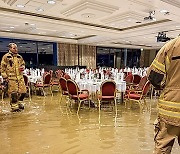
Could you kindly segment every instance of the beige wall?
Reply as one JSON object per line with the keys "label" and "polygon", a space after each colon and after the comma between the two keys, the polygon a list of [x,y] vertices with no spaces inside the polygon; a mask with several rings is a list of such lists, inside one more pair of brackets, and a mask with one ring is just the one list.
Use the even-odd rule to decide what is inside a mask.
{"label": "beige wall", "polygon": [[95,69],[96,67],[96,46],[83,45],[79,45],[79,65],[82,66],[87,66],[87,68],[91,68]]}
{"label": "beige wall", "polygon": [[150,50],[149,59],[149,66],[151,64],[154,59],[156,55],[156,50]]}
{"label": "beige wall", "polygon": [[141,51],[140,66],[141,67],[149,67],[154,59],[156,55],[156,50],[154,49],[150,50],[145,50]]}
{"label": "beige wall", "polygon": [[71,66],[78,65],[78,46],[79,45],[75,44],[59,43],[58,46],[58,65],[61,66]]}

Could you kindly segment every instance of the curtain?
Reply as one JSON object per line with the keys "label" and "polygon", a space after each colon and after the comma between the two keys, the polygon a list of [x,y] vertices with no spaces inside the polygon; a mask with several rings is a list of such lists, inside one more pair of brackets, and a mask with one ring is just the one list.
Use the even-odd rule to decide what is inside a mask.
{"label": "curtain", "polygon": [[79,54],[80,54],[79,58],[79,62],[81,66],[87,66],[87,68],[94,68],[92,69],[96,68],[96,46],[84,45],[79,45]]}
{"label": "curtain", "polygon": [[63,43],[59,43],[58,46],[58,65],[63,66],[75,66],[73,65],[86,66],[88,68],[96,68],[96,46],[85,45],[71,44]]}
{"label": "curtain", "polygon": [[58,51],[59,65],[62,66],[71,66],[78,65],[78,46],[79,45],[75,44],[59,43],[58,46]]}

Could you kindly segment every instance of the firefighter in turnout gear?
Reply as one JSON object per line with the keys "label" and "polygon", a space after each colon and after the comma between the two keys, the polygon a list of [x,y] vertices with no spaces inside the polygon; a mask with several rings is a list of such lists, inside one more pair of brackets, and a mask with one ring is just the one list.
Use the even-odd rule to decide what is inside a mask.
{"label": "firefighter in turnout gear", "polygon": [[23,100],[26,94],[26,87],[24,82],[23,73],[25,67],[25,63],[21,55],[18,54],[18,52],[17,45],[14,43],[10,43],[9,46],[9,52],[5,54],[2,58],[1,65],[1,74],[3,78],[3,82],[4,81],[8,83],[8,93],[10,97],[10,102],[11,108],[13,112],[20,111],[24,109]]}
{"label": "firefighter in turnout gear", "polygon": [[175,140],[177,137],[180,146],[180,81],[179,77],[180,73],[180,37],[177,37],[164,45],[157,54],[148,71],[148,73],[149,79],[152,85],[156,88],[162,89],[162,92],[158,100],[158,118],[156,123],[155,124],[155,135],[154,139],[155,143],[155,153],[158,154],[170,154]]}

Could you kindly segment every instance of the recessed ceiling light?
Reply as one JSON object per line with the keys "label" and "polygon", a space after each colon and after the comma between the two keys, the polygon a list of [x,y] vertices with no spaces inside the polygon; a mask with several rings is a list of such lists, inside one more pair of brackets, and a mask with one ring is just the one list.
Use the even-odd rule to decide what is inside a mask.
{"label": "recessed ceiling light", "polygon": [[50,4],[55,4],[56,3],[55,0],[48,0],[47,3]]}
{"label": "recessed ceiling light", "polygon": [[12,26],[9,28],[13,29],[16,27]]}
{"label": "recessed ceiling light", "polygon": [[25,6],[21,4],[17,4],[16,7],[22,8],[26,7]]}
{"label": "recessed ceiling light", "polygon": [[40,12],[44,11],[44,9],[40,8],[35,9]]}
{"label": "recessed ceiling light", "polygon": [[83,18],[94,18],[96,15],[92,13],[85,13],[81,15]]}
{"label": "recessed ceiling light", "polygon": [[160,10],[161,13],[167,13],[169,11],[165,10]]}

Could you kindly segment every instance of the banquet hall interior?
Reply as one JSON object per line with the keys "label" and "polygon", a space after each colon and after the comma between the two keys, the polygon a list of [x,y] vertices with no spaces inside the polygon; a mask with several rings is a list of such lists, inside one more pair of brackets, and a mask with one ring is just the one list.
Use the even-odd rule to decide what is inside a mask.
{"label": "banquet hall interior", "polygon": [[[21,112],[15,113],[11,111],[8,92],[3,89],[3,79],[0,73],[0,136],[1,154],[66,154],[104,154],[108,153],[117,154],[152,154],[154,150],[154,122],[157,117],[157,102],[161,92],[152,86],[148,80],[148,69],[161,47],[168,41],[179,36],[180,32],[180,0],[174,0],[65,0],[0,0],[0,60],[8,51],[8,44],[13,42],[17,44],[18,48],[18,53],[23,57],[26,66],[23,75],[27,91],[24,101],[25,105],[25,109]],[[176,140],[171,154],[177,154],[180,149]]]}

